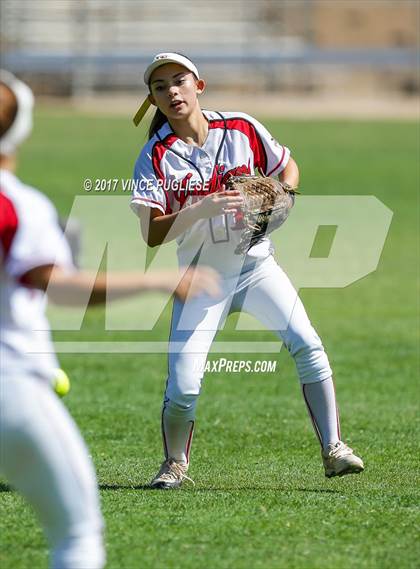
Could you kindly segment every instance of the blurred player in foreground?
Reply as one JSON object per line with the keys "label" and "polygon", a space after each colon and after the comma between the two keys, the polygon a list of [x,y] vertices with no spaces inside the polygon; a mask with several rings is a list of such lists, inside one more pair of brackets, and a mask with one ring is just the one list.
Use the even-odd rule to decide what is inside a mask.
{"label": "blurred player in foreground", "polygon": [[242,202],[238,191],[225,191],[225,185],[230,176],[253,175],[257,169],[265,177],[278,176],[281,182],[295,189],[299,184],[299,171],[287,148],[276,141],[261,123],[244,113],[203,111],[198,100],[206,85],[193,62],[183,55],[175,53],[161,53],[156,56],[145,71],[144,80],[149,89],[149,96],[137,113],[134,122],[138,123],[150,102],[157,107],[149,132],[149,140],[141,152],[135,166],[134,177],[139,183],[133,194],[132,207],[140,218],[143,236],[151,246],[177,239],[180,264],[196,263],[196,259],[218,270],[222,276],[223,297],[215,300],[203,295],[189,302],[175,301],[169,347],[176,346],[169,354],[169,372],[164,399],[162,420],[165,460],[151,484],[155,488],[177,488],[187,476],[196,409],[206,358],[216,333],[230,312],[246,311],[280,336],[295,361],[305,400],[320,444],[326,477],[356,473],[363,470],[363,463],[341,439],[332,373],[322,342],[310,322],[303,305],[288,277],[274,259],[271,241],[265,238],[253,245],[242,255],[234,254],[242,235],[237,222]]}
{"label": "blurred player in foreground", "polygon": [[59,303],[74,304],[91,291],[91,303],[103,303],[107,297],[118,298],[149,290],[171,291],[171,284],[180,282],[175,294],[182,300],[199,293],[219,294],[216,273],[210,269],[198,271],[194,276],[189,269],[182,278],[175,272],[144,274],[139,272],[102,274],[95,275],[77,271],[73,265],[70,250],[59,226],[55,209],[46,197],[34,189],[23,184],[15,175],[17,148],[29,134],[32,126],[33,95],[29,88],[10,73],[1,71],[0,76],[0,320],[1,329],[0,356],[1,383],[0,388],[0,470],[33,506],[45,530],[52,549],[51,566],[58,569],[97,569],[104,566],[105,560],[102,532],[103,524],[94,469],[84,442],[71,416],[51,388],[51,381],[58,366],[45,314],[46,290],[51,298]]}

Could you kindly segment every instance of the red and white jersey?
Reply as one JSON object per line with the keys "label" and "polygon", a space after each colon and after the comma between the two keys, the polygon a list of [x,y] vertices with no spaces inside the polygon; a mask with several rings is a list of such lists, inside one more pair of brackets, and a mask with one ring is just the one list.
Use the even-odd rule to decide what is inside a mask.
{"label": "red and white jersey", "polygon": [[74,270],[70,249],[59,225],[56,211],[50,201],[38,191],[25,185],[9,171],[0,170],[0,355],[0,370],[2,375],[21,376],[25,373],[36,375],[49,380],[54,369],[58,367],[50,335],[50,328],[45,315],[46,303],[46,296],[42,291],[24,286],[22,279],[26,272],[35,267],[52,264],[61,266],[66,270]]}
{"label": "red and white jersey", "polygon": [[[165,214],[177,212],[184,206],[194,203],[210,192],[218,191],[230,176],[252,174],[257,170],[265,176],[277,176],[286,166],[290,156],[290,150],[277,142],[262,124],[247,114],[235,112],[204,111],[209,128],[207,139],[201,147],[187,144],[175,135],[167,121],[144,147],[136,163],[134,171],[134,188],[131,205],[136,214],[140,205],[158,209]],[[217,269],[223,273],[235,273],[244,261],[242,257],[233,253],[240,239],[240,231],[233,229],[234,220],[231,214],[200,220],[178,237],[178,257],[181,265],[189,265],[201,248],[200,261]],[[270,239],[266,238],[250,249],[245,262],[264,258],[271,254],[272,247]]]}

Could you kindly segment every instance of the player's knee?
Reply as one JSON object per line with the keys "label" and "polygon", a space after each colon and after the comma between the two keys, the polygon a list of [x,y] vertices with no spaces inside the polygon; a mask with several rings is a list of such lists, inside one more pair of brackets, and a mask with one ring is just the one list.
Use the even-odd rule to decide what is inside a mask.
{"label": "player's knee", "polygon": [[318,349],[307,350],[309,351],[300,355],[302,356],[295,359],[297,369],[300,381],[302,384],[309,383],[313,383],[325,380],[332,376],[332,372],[327,355],[322,347]]}
{"label": "player's knee", "polygon": [[295,336],[289,345],[288,348],[295,361],[299,377],[302,384],[307,383],[311,383],[324,380],[332,376],[332,372],[327,355],[320,339],[314,330],[309,334]]}
{"label": "player's knee", "polygon": [[192,371],[183,370],[183,373],[174,372],[170,373],[165,394],[165,400],[169,400],[173,404],[177,406],[181,409],[188,409],[195,404],[195,402],[200,393],[203,374],[196,373]]}

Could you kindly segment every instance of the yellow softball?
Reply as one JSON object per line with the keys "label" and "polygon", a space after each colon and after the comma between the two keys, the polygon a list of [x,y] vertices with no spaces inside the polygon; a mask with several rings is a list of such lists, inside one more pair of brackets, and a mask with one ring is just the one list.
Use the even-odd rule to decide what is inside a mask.
{"label": "yellow softball", "polygon": [[63,397],[69,393],[71,387],[69,378],[67,374],[61,369],[55,369],[54,372],[53,384],[53,388],[55,392],[59,397]]}

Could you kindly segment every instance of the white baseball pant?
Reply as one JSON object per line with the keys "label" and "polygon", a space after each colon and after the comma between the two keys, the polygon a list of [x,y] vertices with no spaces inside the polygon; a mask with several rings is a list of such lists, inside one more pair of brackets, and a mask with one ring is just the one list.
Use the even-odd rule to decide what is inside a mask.
{"label": "white baseball pant", "polygon": [[[169,372],[165,394],[164,407],[164,416],[166,425],[170,420],[175,424],[182,414],[183,419],[194,424],[196,403],[200,390],[206,359],[217,330],[222,327],[229,312],[245,311],[257,318],[261,323],[278,334],[295,361],[299,377],[302,384],[319,382],[332,377],[332,371],[321,341],[311,324],[304,307],[288,277],[271,256],[266,259],[243,271],[238,278],[225,278],[221,285],[224,294],[221,299],[215,299],[206,295],[195,298],[184,303],[174,300],[169,348]],[[189,435],[188,451],[192,435]]]}
{"label": "white baseball pant", "polygon": [[93,466],[82,438],[72,418],[63,404],[44,381],[37,377],[2,377],[0,387],[0,469],[7,479],[32,505],[43,526],[52,549],[51,566],[55,569],[100,569],[106,564],[102,536],[103,523],[100,511],[98,490]]}

